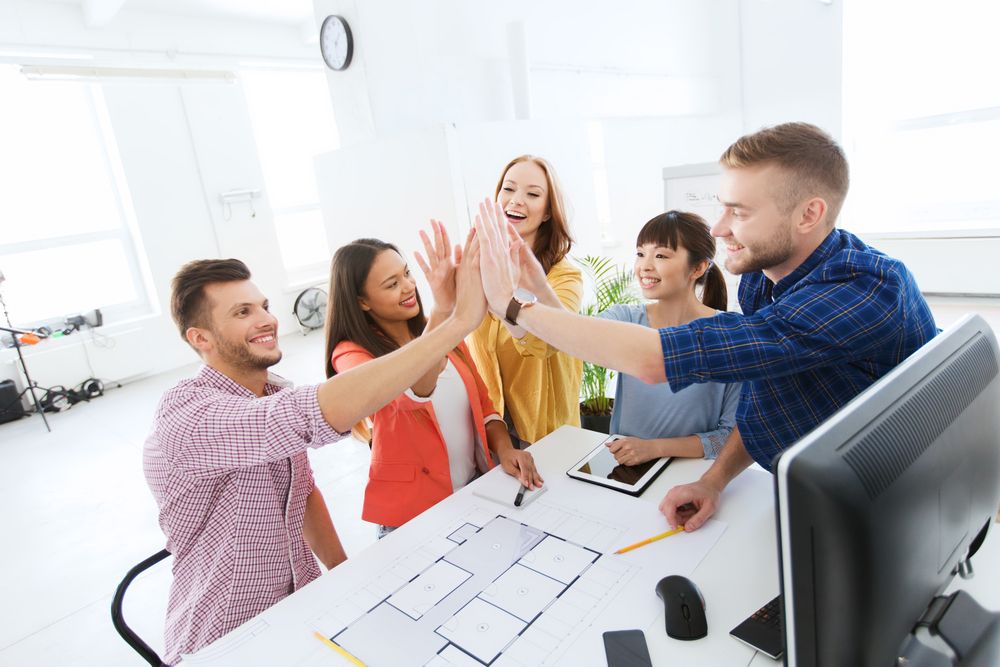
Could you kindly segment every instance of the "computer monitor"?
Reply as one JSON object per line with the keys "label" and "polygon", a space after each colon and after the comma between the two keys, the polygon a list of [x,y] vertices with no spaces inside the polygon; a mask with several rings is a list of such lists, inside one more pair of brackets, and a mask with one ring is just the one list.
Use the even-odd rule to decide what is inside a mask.
{"label": "computer monitor", "polygon": [[[787,665],[800,666],[895,665],[918,621],[983,541],[1000,502],[1000,351],[992,330],[980,316],[969,316],[939,335],[781,455],[774,463]],[[993,615],[988,641],[998,651],[1000,626]],[[985,567],[1000,567],[999,563],[979,563]]]}

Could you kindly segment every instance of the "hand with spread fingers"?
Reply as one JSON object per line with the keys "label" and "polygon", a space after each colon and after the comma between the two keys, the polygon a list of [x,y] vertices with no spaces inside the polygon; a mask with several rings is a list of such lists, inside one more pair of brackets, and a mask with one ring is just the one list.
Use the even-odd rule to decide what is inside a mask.
{"label": "hand with spread fingers", "polygon": [[479,204],[479,212],[476,216],[474,226],[479,244],[482,284],[491,311],[502,318],[520,278],[520,262],[516,259],[524,242],[519,240],[512,243],[507,229],[508,223],[502,208],[497,202],[487,199]]}
{"label": "hand with spread fingers", "polygon": [[433,242],[427,232],[420,230],[419,234],[426,253],[426,260],[419,251],[414,253],[415,258],[426,278],[431,289],[434,301],[434,308],[444,314],[450,314],[455,305],[455,279],[456,269],[462,258],[462,247],[455,245],[453,255],[448,234],[444,224],[438,220],[430,219]]}
{"label": "hand with spread fingers", "polygon": [[511,245],[511,256],[518,268],[519,274],[518,286],[528,290],[536,295],[540,295],[551,290],[545,271],[543,267],[528,244],[523,241],[512,223],[505,221],[509,240]]}
{"label": "hand with spread fingers", "polygon": [[487,302],[484,294],[483,283],[480,276],[481,272],[481,256],[479,239],[477,229],[472,229],[468,234],[464,248],[456,254],[459,260],[455,270],[455,307],[453,315],[463,323],[470,332],[480,324],[487,312]]}

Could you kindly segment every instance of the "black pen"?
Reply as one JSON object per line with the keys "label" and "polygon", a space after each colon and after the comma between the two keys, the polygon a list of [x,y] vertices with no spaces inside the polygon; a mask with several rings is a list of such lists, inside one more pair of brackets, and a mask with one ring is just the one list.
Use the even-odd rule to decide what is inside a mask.
{"label": "black pen", "polygon": [[520,488],[515,497],[514,502],[514,507],[519,507],[523,500],[525,492],[528,490],[527,487],[521,484]]}

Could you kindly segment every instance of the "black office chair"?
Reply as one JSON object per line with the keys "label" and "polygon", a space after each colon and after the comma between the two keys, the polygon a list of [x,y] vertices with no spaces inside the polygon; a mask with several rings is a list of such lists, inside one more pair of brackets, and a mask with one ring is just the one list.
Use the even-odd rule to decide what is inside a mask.
{"label": "black office chair", "polygon": [[170,556],[170,552],[166,548],[162,550],[144,560],[129,570],[117,588],[111,606],[112,621],[116,630],[126,643],[142,657],[147,662],[154,667],[167,667],[156,652],[147,644],[126,624],[122,612],[123,602],[126,590],[137,576],[152,566]]}

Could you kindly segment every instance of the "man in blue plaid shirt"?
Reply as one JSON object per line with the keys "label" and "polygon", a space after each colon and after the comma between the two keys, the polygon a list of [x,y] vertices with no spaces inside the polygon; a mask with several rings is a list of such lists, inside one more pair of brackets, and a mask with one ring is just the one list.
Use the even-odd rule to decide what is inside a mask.
{"label": "man in blue plaid shirt", "polygon": [[938,332],[929,308],[907,267],[834,226],[849,185],[848,166],[840,146],[822,130],[806,123],[786,123],[738,139],[719,159],[723,168],[720,196],[725,211],[711,232],[726,245],[726,269],[742,276],[738,297],[743,314],[727,313],[656,331],[640,325],[585,317],[532,302],[522,286],[544,284],[532,254],[510,240],[503,211],[489,202],[482,204],[476,226],[480,242],[481,274],[490,309],[502,317],[513,309],[517,325],[576,357],[653,382],[668,382],[674,391],[699,382],[743,382],[735,427],[718,458],[699,481],[671,488],[659,507],[670,523],[694,531],[715,512],[724,486],[755,461],[769,469],[772,459],[927,342]]}

